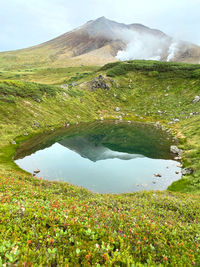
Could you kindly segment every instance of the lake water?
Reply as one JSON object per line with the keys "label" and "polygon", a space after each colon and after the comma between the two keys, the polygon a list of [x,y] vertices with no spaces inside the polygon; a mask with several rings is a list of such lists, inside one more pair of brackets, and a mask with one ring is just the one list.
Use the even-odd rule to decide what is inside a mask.
{"label": "lake water", "polygon": [[[150,125],[139,123],[129,123],[100,122],[71,126],[67,129],[63,129],[53,133],[47,133],[36,137],[22,144],[17,153],[15,163],[23,169],[31,173],[36,169],[41,170],[36,176],[51,180],[65,181],[73,184],[87,188],[94,192],[105,193],[117,193],[132,192],[142,190],[165,190],[172,182],[181,178],[181,171],[179,162],[173,160],[173,156],[170,152],[170,147],[172,140],[168,134]],[[157,174],[162,175],[159,178]]]}

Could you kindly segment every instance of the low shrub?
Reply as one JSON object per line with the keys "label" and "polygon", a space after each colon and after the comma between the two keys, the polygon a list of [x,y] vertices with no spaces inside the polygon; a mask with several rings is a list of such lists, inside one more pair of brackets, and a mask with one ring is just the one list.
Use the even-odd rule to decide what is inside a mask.
{"label": "low shrub", "polygon": [[148,76],[151,77],[155,77],[159,76],[159,72],[157,71],[152,71],[148,73]]}
{"label": "low shrub", "polygon": [[12,80],[3,80],[5,81],[0,81],[0,92],[1,100],[8,102],[12,102],[14,101],[14,97],[31,98],[36,101],[41,100],[44,95],[48,97],[50,97],[55,96],[59,88],[55,86],[49,85],[39,84],[28,82],[24,82]]}

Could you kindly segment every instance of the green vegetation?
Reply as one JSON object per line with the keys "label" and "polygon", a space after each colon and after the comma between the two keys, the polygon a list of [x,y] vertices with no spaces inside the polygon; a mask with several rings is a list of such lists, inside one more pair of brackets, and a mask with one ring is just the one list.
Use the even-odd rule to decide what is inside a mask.
{"label": "green vegetation", "polygon": [[19,97],[32,99],[38,102],[41,101],[43,96],[51,97],[55,96],[58,91],[59,93],[60,88],[58,87],[48,85],[32,83],[28,82],[23,82],[8,80],[4,80],[6,81],[0,81],[0,98],[2,101],[11,102],[15,102],[15,97],[19,96]]}
{"label": "green vegetation", "polygon": [[200,196],[183,195],[179,193],[159,192],[139,193],[116,195],[107,195],[93,194],[84,189],[60,183],[49,182],[32,178],[19,177],[1,177],[0,188],[2,192],[1,197],[1,233],[0,258],[2,263],[14,264],[19,263],[36,266],[54,266],[77,265],[126,266],[176,266],[187,266],[198,265],[200,261],[199,245],[200,239],[200,229],[198,221],[200,215],[199,204]]}
{"label": "green vegetation", "polygon": [[[35,82],[42,81],[47,84],[53,84],[70,83],[69,89],[63,89],[57,86],[49,86],[24,82],[20,75],[19,81],[8,81],[3,77],[0,83],[0,96],[4,98],[14,97],[14,102],[0,98],[0,198],[0,265],[51,266],[83,265],[112,266],[200,266],[200,165],[199,161],[200,153],[200,130],[199,126],[200,116],[200,102],[193,103],[195,96],[200,95],[199,65],[134,61],[124,63],[120,62],[108,64],[95,73],[85,67],[78,71],[73,69],[66,78],[64,69],[55,74],[56,79],[53,83],[51,76],[58,70],[45,70],[46,78],[39,77],[28,70],[25,80]],[[23,141],[33,137],[41,141],[39,134],[46,132],[47,136],[52,134],[54,130],[68,123],[75,128],[76,123],[93,121],[101,118],[99,114],[105,119],[119,119],[119,115],[125,120],[135,120],[153,123],[158,122],[157,126],[169,131],[179,139],[179,147],[183,149],[182,162],[184,167],[189,167],[194,170],[193,174],[184,176],[181,180],[172,184],[169,189],[163,192],[145,192],[116,195],[104,195],[92,193],[82,188],[64,183],[50,182],[35,178],[19,169],[12,160],[17,149]],[[88,90],[87,82],[100,74],[112,76],[104,79],[109,86],[110,90],[97,89],[92,92]],[[119,112],[114,111],[116,107],[120,108]],[[42,101],[34,101],[39,97]],[[42,70],[35,70],[34,73],[40,72]],[[75,80],[77,85],[71,85]],[[89,75],[82,74],[90,71]]]}
{"label": "green vegetation", "polygon": [[65,67],[61,68],[59,67],[49,68],[51,67],[45,68],[44,67],[38,68],[30,67],[18,68],[11,70],[5,70],[3,67],[0,73],[0,80],[8,80],[6,79],[18,80],[26,82],[27,81],[40,83],[45,84],[62,84],[68,82],[69,79],[77,80],[78,76],[80,79],[80,75],[84,75],[89,74],[98,69],[98,67],[88,66],[84,66],[86,67]]}
{"label": "green vegetation", "polygon": [[136,70],[144,72],[156,73],[156,77],[160,73],[166,73],[171,76],[172,75],[175,77],[180,75],[184,77],[199,77],[199,74],[200,68],[199,64],[177,63],[154,61],[136,60],[134,61],[120,62],[110,63],[106,65],[100,69],[104,71],[107,70],[106,74],[111,77],[115,77],[120,75],[124,75],[131,71],[136,71]]}

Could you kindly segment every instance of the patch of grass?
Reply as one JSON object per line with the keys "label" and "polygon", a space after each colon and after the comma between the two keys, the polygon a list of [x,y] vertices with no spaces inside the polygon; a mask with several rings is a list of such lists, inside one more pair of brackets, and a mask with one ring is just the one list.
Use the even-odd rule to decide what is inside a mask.
{"label": "patch of grass", "polygon": [[59,88],[54,86],[49,85],[39,84],[27,82],[23,82],[12,80],[3,80],[5,81],[0,81],[0,99],[7,102],[15,102],[15,97],[28,98],[38,101],[43,99],[41,98],[45,95],[47,97],[51,96],[49,97],[55,96],[58,91],[59,93]]}
{"label": "patch of grass", "polygon": [[33,265],[53,265],[62,266],[67,264],[76,265],[87,265],[128,266],[132,264],[136,266],[173,266],[177,265],[186,266],[198,265],[200,261],[199,249],[200,231],[199,225],[196,220],[200,215],[199,201],[200,197],[168,192],[143,192],[130,194],[112,195],[106,195],[94,194],[84,189],[69,185],[65,183],[49,182],[24,176],[16,177],[9,176],[9,178],[2,177],[0,185],[1,195],[1,230],[0,234],[1,242],[0,258],[2,264],[20,264],[26,262]]}

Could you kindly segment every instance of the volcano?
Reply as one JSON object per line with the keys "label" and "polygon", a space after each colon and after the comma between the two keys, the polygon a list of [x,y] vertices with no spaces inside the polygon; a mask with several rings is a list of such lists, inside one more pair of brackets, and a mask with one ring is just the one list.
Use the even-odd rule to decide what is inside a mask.
{"label": "volcano", "polygon": [[8,62],[20,62],[21,64],[59,66],[88,65],[101,65],[119,60],[128,60],[139,59],[184,62],[199,63],[200,61],[200,47],[194,44],[178,40],[176,40],[159,30],[150,28],[141,24],[125,24],[116,22],[103,17],[97,18],[99,19],[89,21],[84,25],[62,35],[56,38],[36,46],[24,49],[8,52],[0,53],[0,58],[4,58]]}

